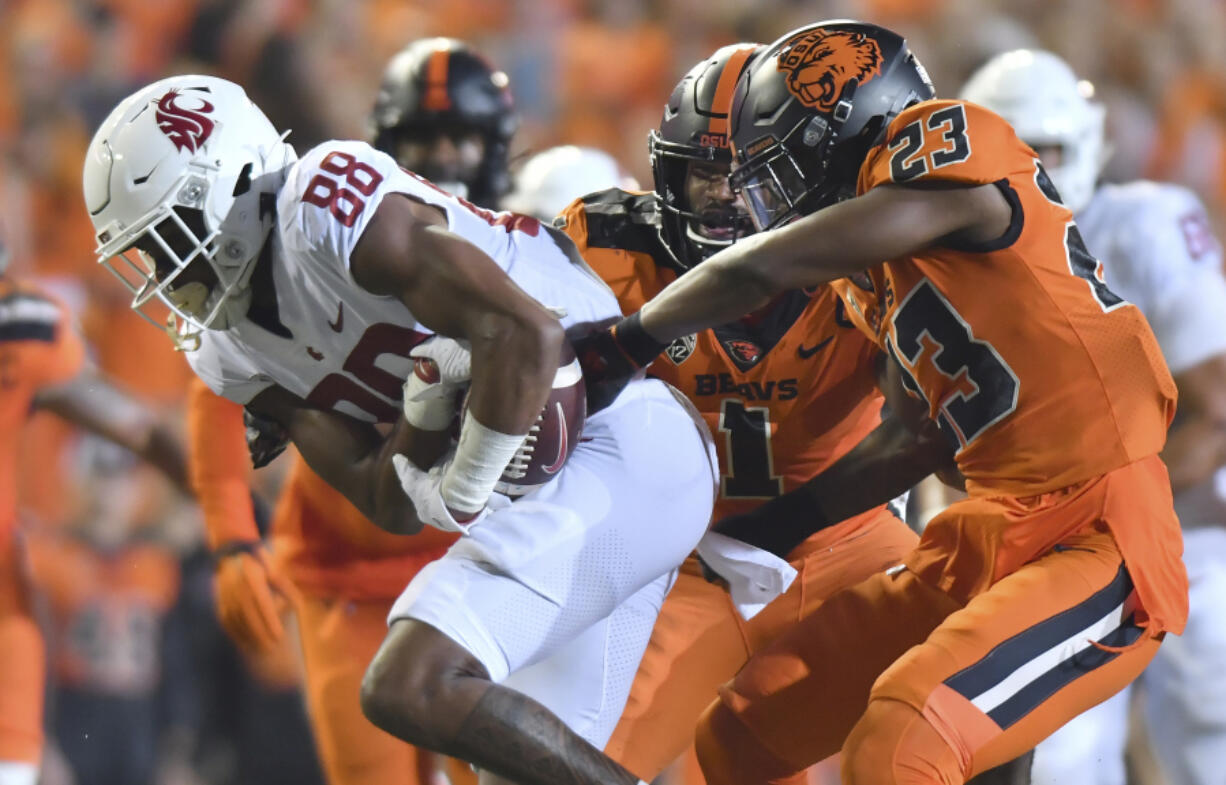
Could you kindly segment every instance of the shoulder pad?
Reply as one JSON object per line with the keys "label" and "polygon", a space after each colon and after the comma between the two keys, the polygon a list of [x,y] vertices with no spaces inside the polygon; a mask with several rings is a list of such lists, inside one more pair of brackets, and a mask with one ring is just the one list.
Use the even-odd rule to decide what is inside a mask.
{"label": "shoulder pad", "polygon": [[1002,118],[981,106],[964,101],[930,100],[913,105],[902,112],[890,123],[884,141],[870,151],[860,170],[857,192],[862,194],[877,185],[891,183],[904,184],[939,181],[968,185],[986,184],[1006,178],[1012,174],[1033,169],[1034,152],[1018,139],[1012,128]]}
{"label": "shoulder pad", "polygon": [[631,192],[615,188],[586,195],[582,200],[588,228],[587,245],[593,248],[607,248],[648,254],[659,264],[673,268],[676,263],[672,253],[664,242],[657,194],[650,192]]}

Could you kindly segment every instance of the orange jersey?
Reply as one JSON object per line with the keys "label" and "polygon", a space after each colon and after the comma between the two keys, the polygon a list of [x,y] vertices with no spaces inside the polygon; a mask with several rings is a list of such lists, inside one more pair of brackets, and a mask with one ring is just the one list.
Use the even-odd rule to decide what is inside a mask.
{"label": "orange jersey", "polygon": [[907,109],[890,124],[886,141],[870,152],[859,174],[858,193],[891,183],[980,185],[994,182],[1013,207],[1014,221],[1001,239],[981,247],[935,246],[909,257],[894,260],[837,283],[851,316],[902,365],[910,392],[927,400],[930,415],[956,448],[958,464],[971,490],[1019,495],[1042,493],[1086,480],[1160,451],[1174,410],[1175,389],[1152,332],[1138,309],[1112,293],[1101,280],[1101,266],[1086,250],[1069,211],[1059,201],[1036,156],[1001,118],[978,105],[957,101],[927,101]]}
{"label": "orange jersey", "polygon": [[[971,496],[1009,498],[1017,516],[988,516],[959,523],[957,531],[928,531],[910,565],[916,572],[944,573],[946,581],[962,585],[997,580],[1086,523],[1075,516],[1042,516],[1034,512],[1045,497],[1080,493],[1098,477],[1159,453],[1174,411],[1176,390],[1148,324],[1137,308],[1114,294],[1101,279],[1101,265],[1088,253],[1073,220],[1034,154],[1000,117],[972,103],[933,100],[906,109],[889,125],[885,141],[870,152],[859,174],[858,194],[881,185],[995,185],[1013,208],[1013,220],[1003,237],[980,246],[936,245],[907,257],[892,260],[835,283],[853,320],[900,364],[907,392],[927,402],[929,414],[954,447]],[[1147,607],[1178,630],[1186,600],[1178,526],[1168,504],[1155,502],[1154,516],[1142,527],[1133,520],[1111,527]]]}
{"label": "orange jersey", "polygon": [[[701,411],[715,439],[721,462],[721,484],[714,515],[716,519],[748,510],[799,485],[823,470],[867,435],[880,421],[881,398],[876,388],[872,362],[878,351],[844,316],[841,302],[828,287],[813,292],[791,291],[751,318],[676,340],[647,371],[683,391]],[[583,257],[614,291],[624,312],[634,312],[675,278],[678,271],[660,237],[654,196],[612,189],[575,202],[562,215],[564,231],[576,242]],[[874,511],[852,520],[867,520]]]}
{"label": "orange jersey", "polygon": [[[301,460],[297,458],[277,504],[270,535],[275,562],[301,588],[314,596],[342,596],[355,599],[384,599],[397,597],[416,570],[443,554],[457,536],[429,528],[409,537],[388,534],[375,526]],[[250,541],[258,538],[249,496],[250,459],[247,452],[241,406],[213,394],[200,380],[194,379],[189,392],[190,454],[193,484],[200,500],[212,548],[231,540]]]}
{"label": "orange jersey", "polygon": [[0,544],[9,538],[16,516],[16,482],[19,436],[22,425],[29,415],[34,397],[40,388],[69,380],[79,372],[84,360],[84,349],[80,339],[72,328],[65,307],[34,288],[5,279],[0,279]]}

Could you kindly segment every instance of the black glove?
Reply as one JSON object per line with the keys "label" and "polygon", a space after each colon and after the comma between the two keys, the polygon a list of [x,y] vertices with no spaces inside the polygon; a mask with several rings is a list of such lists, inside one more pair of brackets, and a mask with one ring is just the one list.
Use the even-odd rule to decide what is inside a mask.
{"label": "black glove", "polygon": [[638,312],[607,328],[589,334],[574,342],[574,347],[582,368],[585,382],[589,415],[610,405],[638,371],[653,361],[668,345],[653,338],[642,328]]}
{"label": "black glove", "polygon": [[274,420],[255,414],[244,408],[244,420],[246,440],[253,466],[257,469],[267,465],[282,453],[288,445],[289,437],[284,428]]}

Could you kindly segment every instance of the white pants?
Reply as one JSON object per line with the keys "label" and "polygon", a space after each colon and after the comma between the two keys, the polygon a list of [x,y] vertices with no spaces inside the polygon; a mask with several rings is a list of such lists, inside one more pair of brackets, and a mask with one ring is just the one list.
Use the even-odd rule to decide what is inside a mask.
{"label": "white pants", "polygon": [[[1147,729],[1161,768],[1171,785],[1223,785],[1226,781],[1226,614],[1226,529],[1201,528],[1184,531],[1184,558],[1190,582],[1190,614],[1182,636],[1167,635],[1154,658],[1138,680],[1144,685],[1144,711]],[[1086,785],[1125,785],[1123,755],[1128,733],[1129,687],[1109,700],[1076,717],[1037,747],[1031,781],[1035,785],[1082,783]]]}
{"label": "white pants", "polygon": [[39,769],[37,765],[28,763],[0,761],[0,785],[36,785]]}
{"label": "white pants", "polygon": [[556,480],[483,519],[442,558],[421,570],[394,604],[388,622],[413,617],[440,630],[478,658],[495,682],[503,682],[541,702],[593,745],[602,749],[619,718],[651,630],[678,567],[706,531],[713,507],[717,465],[710,437],[701,421],[660,381],[641,381],[631,384],[611,406],[587,419],[580,443]]}

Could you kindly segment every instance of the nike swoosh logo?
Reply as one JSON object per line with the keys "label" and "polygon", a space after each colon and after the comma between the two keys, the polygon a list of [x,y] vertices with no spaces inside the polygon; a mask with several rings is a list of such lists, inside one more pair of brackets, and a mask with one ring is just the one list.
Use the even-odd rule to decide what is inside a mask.
{"label": "nike swoosh logo", "polygon": [[335,322],[329,321],[328,324],[333,331],[339,333],[343,331],[343,300],[338,305],[338,313]]}
{"label": "nike swoosh logo", "polygon": [[832,341],[834,336],[830,336],[809,348],[804,347],[803,344],[798,346],[797,351],[798,356],[802,359],[808,359],[814,355]]}
{"label": "nike swoosh logo", "polygon": [[555,402],[558,416],[559,438],[558,452],[554,463],[549,466],[543,467],[543,471],[547,474],[552,475],[557,473],[565,463],[567,455],[567,425],[563,408],[560,402]]}
{"label": "nike swoosh logo", "polygon": [[312,346],[307,346],[306,351],[314,360],[319,361],[323,360],[324,355],[316,350]]}

